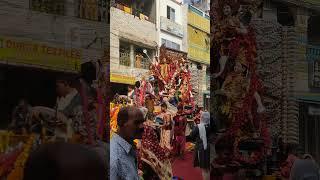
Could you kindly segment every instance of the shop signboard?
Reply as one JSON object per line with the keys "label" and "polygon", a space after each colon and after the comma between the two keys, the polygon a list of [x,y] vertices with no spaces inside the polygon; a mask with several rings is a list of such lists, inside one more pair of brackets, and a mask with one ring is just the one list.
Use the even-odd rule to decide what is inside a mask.
{"label": "shop signboard", "polygon": [[110,76],[110,82],[116,83],[127,84],[134,85],[136,81],[135,77],[128,76],[117,74],[111,73]]}
{"label": "shop signboard", "polygon": [[0,37],[0,63],[5,64],[28,66],[53,70],[58,71],[75,72],[75,73],[80,71],[81,62],[82,56],[82,51],[77,49],[69,49],[56,47],[42,43],[27,40],[23,40],[15,38]]}
{"label": "shop signboard", "polygon": [[165,31],[169,33],[177,36],[181,38],[185,37],[184,36],[183,29],[182,25],[179,24],[170,20],[165,17],[161,16],[160,21],[160,26],[161,30]]}

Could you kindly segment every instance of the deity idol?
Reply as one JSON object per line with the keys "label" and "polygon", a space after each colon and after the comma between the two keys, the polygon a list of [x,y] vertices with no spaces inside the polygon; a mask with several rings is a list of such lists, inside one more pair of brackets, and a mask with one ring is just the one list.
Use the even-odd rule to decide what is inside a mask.
{"label": "deity idol", "polygon": [[[228,100],[225,106],[224,105],[224,110],[228,112],[228,109],[230,109],[229,114],[231,118],[232,122],[238,121],[237,117],[237,113],[244,110],[247,105],[248,104],[244,104],[250,95],[248,91],[253,90],[250,78],[251,77],[247,78],[249,65],[246,59],[244,50],[241,50],[236,60],[235,64],[234,71],[229,74],[226,79],[223,85],[221,90],[217,91],[218,94],[222,94],[226,96]],[[253,94],[254,98],[256,101],[258,106],[257,111],[259,113],[265,112],[265,108],[262,103],[261,98],[258,92],[254,91]],[[253,129],[254,127],[253,122],[253,118],[250,106],[247,111],[245,116],[249,119]]]}
{"label": "deity idol", "polygon": [[215,34],[215,39],[216,39],[220,42],[221,46],[220,53],[221,57],[219,61],[220,68],[218,73],[214,74],[215,78],[219,77],[223,72],[230,55],[230,50],[234,48],[229,47],[237,40],[237,38],[248,34],[248,26],[251,20],[251,14],[247,11],[243,12],[239,12],[240,16],[232,16],[232,9],[230,4],[224,4],[223,9],[223,18],[218,26],[218,30]]}
{"label": "deity idol", "polygon": [[170,67],[166,58],[164,58],[163,57],[162,62],[160,65],[160,69],[161,67],[160,73],[165,83],[166,83],[166,81],[168,77],[168,75],[170,71]]}

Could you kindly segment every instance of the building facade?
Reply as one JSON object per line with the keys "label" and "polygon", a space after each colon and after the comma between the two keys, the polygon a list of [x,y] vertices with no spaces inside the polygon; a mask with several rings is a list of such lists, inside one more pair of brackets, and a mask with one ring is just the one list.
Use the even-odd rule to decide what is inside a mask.
{"label": "building facade", "polygon": [[127,90],[127,85],[134,85],[135,81],[139,80],[149,69],[150,62],[156,54],[158,49],[157,28],[157,11],[156,0],[147,1],[147,3],[131,1],[129,3],[126,1],[117,0],[111,4],[110,15],[110,80],[113,87],[120,87],[113,89],[122,90],[119,94],[126,94]]}
{"label": "building facade", "polygon": [[189,4],[184,7],[187,9],[188,25],[187,24],[188,47],[188,59],[192,62],[190,67],[192,74],[192,81],[194,89],[194,92],[197,104],[205,107],[205,109],[209,110],[209,104],[210,92],[209,94],[210,86],[210,52],[210,20],[209,15],[197,8]]}
{"label": "building facade", "polygon": [[[103,0],[95,1],[94,2],[87,0],[76,3],[73,1],[46,1],[24,0],[13,0],[11,1],[0,1],[0,8],[1,15],[0,38],[0,83],[8,86],[0,86],[1,94],[0,101],[7,103],[1,105],[1,119],[8,119],[5,115],[10,114],[11,108],[18,102],[17,98],[23,96],[28,96],[25,98],[32,98],[33,103],[37,103],[50,106],[55,103],[55,93],[54,80],[56,74],[66,73],[77,74],[80,70],[80,66],[83,62],[102,60],[106,44],[106,29],[108,16],[107,9],[107,1]],[[43,102],[43,97],[47,97],[48,102]],[[18,89],[19,86],[25,87],[22,89]]]}
{"label": "building facade", "polygon": [[281,29],[283,54],[282,58],[283,74],[283,92],[282,109],[284,110],[282,114],[282,126],[281,128],[283,132],[282,136],[287,143],[295,144],[299,145],[301,151],[313,154],[319,161],[320,157],[319,133],[320,131],[319,116],[320,92],[319,83],[320,37],[319,33],[320,27],[317,22],[320,20],[320,3],[315,1],[308,0],[302,1],[273,1],[267,0],[264,4],[263,18],[265,21],[272,22]]}
{"label": "building facade", "polygon": [[176,0],[158,0],[157,2],[158,16],[157,14],[158,20],[158,25],[159,31],[158,38],[159,46],[164,45],[168,48],[184,52],[187,52],[187,40],[186,31],[187,17],[184,15],[186,14],[182,1]]}

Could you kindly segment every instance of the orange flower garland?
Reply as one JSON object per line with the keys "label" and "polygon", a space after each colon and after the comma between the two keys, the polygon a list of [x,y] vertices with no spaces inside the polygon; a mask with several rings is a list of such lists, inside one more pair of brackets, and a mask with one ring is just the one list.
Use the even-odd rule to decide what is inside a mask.
{"label": "orange flower garland", "polygon": [[25,164],[29,156],[29,154],[31,150],[33,144],[35,140],[35,136],[33,135],[32,134],[26,143],[25,145],[24,143],[24,148],[23,152],[19,155],[15,163],[15,165],[13,171],[8,175],[7,180],[22,180],[23,178],[23,173]]}
{"label": "orange flower garland", "polygon": [[117,124],[117,116],[120,109],[120,106],[115,106],[114,108],[112,104],[110,108],[111,109],[110,112],[110,130],[111,128],[110,135],[110,140],[112,137],[113,133],[115,133],[116,132],[118,127]]}

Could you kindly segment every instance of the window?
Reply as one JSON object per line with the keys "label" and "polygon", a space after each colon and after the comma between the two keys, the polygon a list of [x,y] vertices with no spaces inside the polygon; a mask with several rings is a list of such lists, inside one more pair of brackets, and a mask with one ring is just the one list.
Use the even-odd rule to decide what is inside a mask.
{"label": "window", "polygon": [[264,4],[265,8],[270,9],[272,8],[271,3],[271,1],[269,0],[265,0]]}
{"label": "window", "polygon": [[65,0],[30,0],[30,9],[34,10],[32,11],[37,11],[47,13],[61,15],[65,15]]}
{"label": "window", "polygon": [[320,61],[316,61],[313,63],[313,67],[312,80],[312,84],[314,88],[320,88]]}
{"label": "window", "polygon": [[175,9],[174,9],[169,6],[167,6],[167,18],[175,22]]}
{"label": "window", "polygon": [[173,49],[181,51],[180,50],[180,45],[174,42],[164,39],[163,38],[161,43],[165,45],[165,47]]}
{"label": "window", "polygon": [[106,22],[108,17],[107,13],[107,0],[99,0],[95,2],[93,2],[90,0],[85,0],[81,1],[78,2],[80,2],[78,5],[78,12],[77,16],[80,18],[85,19],[96,21],[101,21]]}
{"label": "window", "polygon": [[211,67],[207,66],[206,73],[206,89],[209,90],[210,90],[210,68]]}
{"label": "window", "polygon": [[130,46],[129,44],[124,42],[120,42],[119,57],[119,63],[120,65],[129,66],[131,65],[130,56]]}
{"label": "window", "polygon": [[319,112],[320,107],[317,105],[313,104],[313,105],[305,103],[300,103],[299,108],[299,137],[300,147],[303,152],[311,153],[317,161],[320,161],[320,144],[317,142],[320,142],[320,116],[317,114],[312,114],[315,112]]}
{"label": "window", "polygon": [[148,54],[150,55],[147,56],[153,56],[150,54],[148,53],[152,53],[152,50],[150,49],[139,47],[137,46],[135,49],[135,53],[134,51],[135,57],[135,62],[134,66],[135,68],[144,69],[149,69],[150,65],[150,61],[149,59],[143,51],[145,49],[146,49]]}

